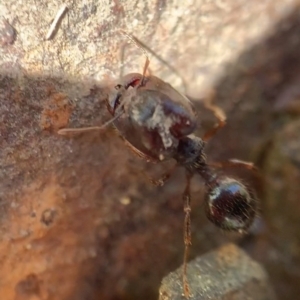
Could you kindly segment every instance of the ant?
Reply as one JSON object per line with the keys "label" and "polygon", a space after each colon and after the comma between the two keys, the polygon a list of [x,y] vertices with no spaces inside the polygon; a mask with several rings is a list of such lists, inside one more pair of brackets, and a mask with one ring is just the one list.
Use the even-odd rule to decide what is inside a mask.
{"label": "ant", "polygon": [[[186,170],[186,184],[183,196],[185,218],[184,219],[184,243],[185,247],[183,261],[183,291],[186,298],[191,295],[187,277],[187,264],[189,248],[191,244],[191,206],[190,185],[191,179],[196,173],[202,177],[206,188],[205,203],[205,210],[207,218],[218,227],[224,230],[230,231],[245,232],[251,225],[256,214],[256,202],[253,192],[238,180],[218,173],[207,163],[204,151],[205,144],[226,122],[226,116],[220,108],[210,103],[204,105],[213,112],[218,121],[217,125],[205,134],[203,138],[192,135],[196,128],[197,115],[194,107],[190,100],[176,90],[169,84],[155,76],[146,74],[150,61],[144,48],[139,45],[136,38],[124,33],[132,42],[144,52],[146,59],[142,74],[136,73],[131,73],[122,77],[111,94],[106,101],[107,108],[113,118],[100,127],[70,128],[61,129],[58,133],[62,135],[79,132],[104,129],[108,124],[112,123],[126,144],[137,154],[148,161],[157,162],[173,159]],[[230,160],[227,164],[234,166],[240,166],[253,169],[253,164],[237,160]],[[160,180],[151,180],[154,184],[163,185],[173,173],[168,171]]]}

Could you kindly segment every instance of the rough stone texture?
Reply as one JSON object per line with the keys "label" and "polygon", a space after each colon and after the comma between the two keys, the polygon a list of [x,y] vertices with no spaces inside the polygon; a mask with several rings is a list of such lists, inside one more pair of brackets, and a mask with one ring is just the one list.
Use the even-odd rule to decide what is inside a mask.
{"label": "rough stone texture", "polygon": [[16,28],[17,36],[13,46],[1,50],[2,71],[9,72],[37,74],[44,76],[60,76],[82,80],[87,78],[101,80],[108,77],[118,78],[121,66],[124,72],[141,70],[145,59],[141,51],[132,45],[126,46],[124,58],[120,58],[122,45],[128,42],[118,30],[123,29],[134,34],[159,55],[180,71],[181,78],[171,73],[169,68],[156,59],[151,59],[151,70],[160,77],[171,82],[175,87],[182,86],[182,79],[186,82],[188,91],[196,96],[205,91],[226,69],[228,64],[232,65],[242,52],[256,44],[271,31],[275,23],[292,12],[297,1],[293,0],[279,1],[261,1],[257,2],[241,0],[237,1],[188,0],[183,7],[181,0],[133,1],[106,0],[74,1],[65,1],[69,11],[62,21],[55,37],[49,41],[45,41],[50,25],[61,5],[56,1],[35,0],[21,1],[3,0],[0,5],[0,14]]}
{"label": "rough stone texture", "polygon": [[[264,269],[258,263],[254,261],[243,251],[233,244],[228,244],[191,261],[188,265],[188,276],[191,292],[190,300],[196,299],[203,300],[275,300],[276,298],[271,286],[267,275]],[[182,294],[182,269],[181,268],[171,273],[163,279],[160,289],[159,294],[159,300],[179,300],[183,299]]]}
{"label": "rough stone texture", "polygon": [[[223,170],[239,176],[256,189],[261,203],[261,218],[248,237],[240,239],[240,245],[267,268],[279,299],[296,299],[300,292],[300,239],[297,231],[299,216],[298,186],[299,178],[297,135],[299,114],[299,83],[300,63],[299,48],[300,16],[298,0],[254,1],[186,1],[184,8],[181,1],[67,1],[69,10],[53,40],[45,41],[45,37],[59,6],[56,1],[23,1],[1,0],[0,8],[0,41],[0,263],[0,295],[6,299],[157,299],[158,287],[163,276],[181,265],[183,252],[182,231],[183,219],[181,195],[184,188],[184,175],[179,169],[164,187],[152,187],[141,174],[141,170],[157,178],[172,164],[150,165],[133,156],[111,130],[101,134],[95,133],[69,138],[57,136],[56,129],[66,126],[83,126],[101,124],[109,119],[103,101],[111,86],[111,81],[122,73],[141,71],[145,59],[139,50],[131,44],[116,30],[123,28],[134,34],[176,69],[181,77],[155,57],[151,57],[151,71],[181,90],[198,99],[214,93],[216,102],[224,108],[228,115],[228,123],[207,146],[208,160],[222,160],[234,157],[252,161],[262,168],[259,176],[242,170]],[[203,186],[198,177],[193,180],[192,209],[193,242],[191,257],[201,254],[238,237],[225,235],[208,222],[203,213]],[[199,114],[199,135],[215,121],[198,102],[197,106]],[[120,57],[126,40],[124,60]]]}

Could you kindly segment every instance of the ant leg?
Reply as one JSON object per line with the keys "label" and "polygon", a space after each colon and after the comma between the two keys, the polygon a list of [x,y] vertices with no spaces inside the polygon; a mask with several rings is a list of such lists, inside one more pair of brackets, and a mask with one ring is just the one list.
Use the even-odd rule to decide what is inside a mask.
{"label": "ant leg", "polygon": [[205,99],[204,105],[207,109],[211,110],[216,118],[217,118],[218,122],[214,127],[207,132],[205,134],[203,138],[204,141],[206,141],[210,139],[211,137],[215,135],[218,130],[225,126],[226,122],[226,115],[224,111],[219,107],[213,104],[212,103],[212,102],[215,97],[215,91],[211,91],[210,94],[206,100]]}
{"label": "ant leg", "polygon": [[234,167],[243,168],[254,171],[258,171],[257,167],[251,162],[244,161],[236,159],[230,159],[230,160],[222,162],[215,162],[209,163],[209,167],[210,166],[218,168]]}
{"label": "ant leg", "polygon": [[[149,181],[154,185],[159,186],[163,186],[167,180],[171,177],[176,167],[177,169],[178,165],[178,164],[173,165],[169,170],[162,175],[159,179],[155,179],[149,176],[144,170],[139,168],[138,169],[134,166],[133,168],[132,164],[129,164],[128,166],[132,171],[132,172],[137,174],[139,175],[141,174]],[[138,153],[134,152],[135,155],[136,153],[139,157],[140,158],[147,159],[147,157],[144,157]],[[154,163],[157,161],[152,161]],[[151,160],[150,161],[147,162],[151,162]],[[132,148],[131,150],[133,150]]]}
{"label": "ant leg", "polygon": [[165,173],[158,179],[154,179],[149,177],[148,175],[144,173],[144,174],[153,185],[159,186],[163,186],[168,179],[170,178],[174,171],[177,166],[177,164],[175,164],[170,170]]}
{"label": "ant leg", "polygon": [[117,119],[123,114],[123,111],[119,111],[117,115],[116,115],[111,119],[105,123],[101,126],[86,127],[78,128],[65,128],[58,130],[57,134],[62,135],[76,134],[84,132],[99,130],[102,130],[112,123]]}
{"label": "ant leg", "polygon": [[97,130],[101,130],[101,127],[99,126],[93,126],[95,127],[90,127],[74,128],[65,128],[58,130],[57,134],[58,133],[60,135],[64,135],[77,134],[85,132],[93,131]]}
{"label": "ant leg", "polygon": [[187,171],[186,176],[186,186],[183,195],[183,201],[185,217],[184,222],[184,241],[185,247],[183,261],[183,287],[184,295],[186,298],[190,297],[190,290],[187,277],[187,263],[189,251],[189,248],[191,244],[191,217],[190,219],[191,210],[190,201],[191,203],[190,188],[190,184],[192,176],[192,174],[191,173]]}

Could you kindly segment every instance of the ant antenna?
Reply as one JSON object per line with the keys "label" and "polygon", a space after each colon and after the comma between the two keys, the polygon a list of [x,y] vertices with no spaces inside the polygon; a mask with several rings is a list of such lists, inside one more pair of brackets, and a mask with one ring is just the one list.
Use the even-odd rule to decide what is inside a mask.
{"label": "ant antenna", "polygon": [[118,114],[108,121],[101,126],[84,127],[80,128],[66,128],[58,130],[57,134],[62,135],[77,134],[79,133],[105,129],[105,128],[116,120],[122,115],[124,111],[123,110],[118,113]]}
{"label": "ant antenna", "polygon": [[186,92],[187,88],[187,84],[183,77],[180,74],[178,70],[169,63],[162,57],[154,51],[148,46],[136,37],[134,36],[132,36],[132,37],[137,45],[138,44],[141,47],[146,51],[150,53],[158,60],[168,67],[171,71],[179,77],[181,81],[185,92]]}
{"label": "ant antenna", "polygon": [[141,86],[144,85],[144,81],[147,70],[149,66],[150,62],[148,55],[144,47],[138,42],[136,38],[125,31],[121,29],[118,30],[129,39],[131,43],[132,43],[143,52],[146,58],[146,61],[144,65],[142,76],[140,83]]}

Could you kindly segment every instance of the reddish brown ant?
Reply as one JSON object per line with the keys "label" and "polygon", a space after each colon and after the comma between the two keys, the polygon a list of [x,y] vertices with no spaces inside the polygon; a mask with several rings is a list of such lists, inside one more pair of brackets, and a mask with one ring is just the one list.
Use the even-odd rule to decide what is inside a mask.
{"label": "reddish brown ant", "polygon": [[[207,102],[206,107],[212,110],[218,120],[218,124],[201,138],[193,135],[196,125],[196,115],[194,107],[188,98],[182,95],[169,84],[152,75],[147,76],[146,72],[149,65],[149,60],[146,54],[146,62],[144,67],[143,74],[133,73],[125,75],[115,87],[114,91],[107,100],[107,108],[113,117],[109,122],[100,127],[92,127],[73,129],[61,129],[58,134],[64,134],[99,129],[103,129],[107,124],[112,122],[125,142],[138,154],[149,161],[164,161],[172,158],[180,165],[186,169],[186,185],[183,195],[185,219],[184,224],[184,242],[185,246],[183,268],[183,288],[185,297],[190,297],[190,292],[187,277],[187,265],[188,253],[191,242],[191,229],[190,182],[193,174],[199,174],[204,181],[207,190],[205,198],[205,211],[208,219],[217,226],[225,230],[243,232],[248,229],[254,220],[256,208],[256,201],[251,191],[238,180],[217,173],[207,164],[204,152],[205,142],[214,135],[217,130],[225,125],[226,116],[221,109]],[[253,164],[231,159],[230,165],[239,165],[252,168]],[[170,172],[164,175],[162,179],[154,181],[161,186],[170,176]],[[130,36],[128,37],[136,44],[137,40]]]}

